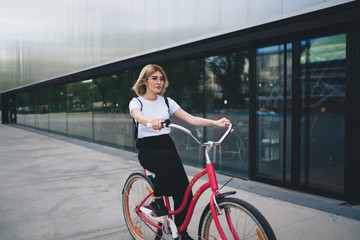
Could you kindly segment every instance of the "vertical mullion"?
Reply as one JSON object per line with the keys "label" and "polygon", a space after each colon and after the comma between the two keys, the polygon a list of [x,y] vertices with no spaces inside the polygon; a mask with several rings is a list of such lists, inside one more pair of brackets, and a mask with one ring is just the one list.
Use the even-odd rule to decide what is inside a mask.
{"label": "vertical mullion", "polygon": [[91,82],[92,98],[92,109],[91,107],[92,111],[92,142],[95,142],[95,136],[94,132],[95,128],[94,124],[95,126],[94,117],[95,117],[94,112],[94,87],[93,80],[94,82],[93,78]]}
{"label": "vertical mullion", "polygon": [[345,133],[345,161],[344,166],[345,174],[344,172],[345,182],[345,197],[348,202],[355,205],[360,203],[360,194],[359,187],[360,177],[359,172],[360,166],[359,157],[360,159],[359,139],[360,129],[359,125],[360,117],[360,111],[358,104],[360,101],[360,95],[358,94],[360,87],[360,70],[358,66],[360,65],[360,48],[359,44],[360,38],[360,30],[354,30],[356,31],[347,32],[346,52],[347,72],[346,95],[346,100]]}
{"label": "vertical mullion", "polygon": [[46,90],[47,94],[47,106],[48,106],[47,110],[48,124],[47,128],[47,132],[50,132],[50,114],[49,110],[50,102],[50,87],[47,87],[47,92]]}
{"label": "vertical mullion", "polygon": [[286,182],[286,166],[287,158],[286,160],[287,146],[287,136],[286,138],[287,132],[287,45],[288,44],[284,43],[283,52],[284,52],[283,57],[284,61],[283,68],[284,66],[283,75],[284,76],[283,79],[284,82],[283,87],[283,93],[284,91],[283,97],[284,101],[283,110],[283,156],[283,184],[287,183]]}
{"label": "vertical mullion", "polygon": [[[202,61],[203,77],[202,75],[203,81],[203,94],[204,98],[203,105],[204,112],[203,117],[206,117],[206,97],[207,99],[206,92],[206,57],[204,56],[202,57]],[[207,138],[207,133],[205,127],[203,127],[203,142],[205,142]],[[206,167],[205,151],[203,151],[202,157],[203,167]]]}
{"label": "vertical mullion", "polygon": [[304,137],[304,149],[305,155],[304,153],[305,173],[305,183],[307,187],[309,186],[310,168],[310,143],[309,145],[310,137],[310,85],[310,65],[309,61],[310,57],[310,42],[308,38],[306,41],[306,50],[305,75],[305,89],[304,93],[305,103],[305,116]]}
{"label": "vertical mullion", "polygon": [[68,100],[69,96],[69,87],[70,83],[67,83],[65,86],[66,96],[65,94],[66,102],[65,100],[66,104],[66,136],[69,136],[69,132],[68,134],[69,129],[67,128],[69,128],[68,124],[69,126],[68,120],[69,122],[69,101],[68,103],[69,99]]}
{"label": "vertical mullion", "polygon": [[256,176],[256,169],[258,165],[257,162],[257,117],[256,113],[257,107],[257,84],[256,73],[257,65],[256,67],[257,62],[256,47],[250,47],[249,58],[250,65],[249,70],[249,99],[249,140],[250,138],[249,145],[249,178],[251,179]]}
{"label": "vertical mullion", "polygon": [[292,113],[291,111],[292,117],[292,130],[291,150],[292,148],[291,157],[291,185],[295,188],[299,188],[300,182],[300,173],[301,169],[300,158],[300,150],[299,152],[301,136],[300,135],[300,51],[300,42],[295,40],[292,44]]}

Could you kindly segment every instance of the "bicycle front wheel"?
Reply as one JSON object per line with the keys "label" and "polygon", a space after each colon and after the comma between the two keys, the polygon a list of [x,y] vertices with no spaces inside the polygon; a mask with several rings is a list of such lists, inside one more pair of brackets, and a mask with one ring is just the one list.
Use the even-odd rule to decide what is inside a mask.
{"label": "bicycle front wheel", "polygon": [[[217,202],[222,214],[218,215],[219,221],[227,239],[256,240],[276,240],[275,235],[270,225],[263,215],[252,205],[240,199],[232,198],[224,198],[217,201]],[[221,238],[214,221],[209,204],[205,209],[201,217],[198,232],[200,239],[213,240]]]}
{"label": "bicycle front wheel", "polygon": [[[129,177],[125,183],[124,188],[122,194],[122,200],[123,212],[126,224],[133,238],[136,239],[143,240],[141,239],[152,240],[159,239],[162,234],[162,231],[152,226],[143,219],[137,214],[135,210],[138,205],[142,202],[149,193],[153,192],[154,187],[151,181],[148,177],[141,173],[132,173]],[[149,207],[151,202],[151,197],[141,206]]]}

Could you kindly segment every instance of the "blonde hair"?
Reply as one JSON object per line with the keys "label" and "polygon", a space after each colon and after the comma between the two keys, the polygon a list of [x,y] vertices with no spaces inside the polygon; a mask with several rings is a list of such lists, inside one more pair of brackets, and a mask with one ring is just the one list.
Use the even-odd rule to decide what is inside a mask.
{"label": "blonde hair", "polygon": [[146,88],[145,81],[150,77],[156,72],[159,71],[163,76],[165,80],[164,83],[163,87],[160,93],[161,96],[165,91],[169,84],[168,80],[164,71],[159,65],[153,64],[147,64],[142,70],[136,82],[132,88],[131,89],[139,96],[141,96],[145,94],[146,92]]}

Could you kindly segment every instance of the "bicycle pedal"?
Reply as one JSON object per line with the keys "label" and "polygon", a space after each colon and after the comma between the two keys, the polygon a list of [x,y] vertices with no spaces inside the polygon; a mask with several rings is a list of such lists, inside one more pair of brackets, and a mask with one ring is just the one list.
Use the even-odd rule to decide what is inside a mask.
{"label": "bicycle pedal", "polygon": [[140,211],[150,218],[151,218],[158,222],[163,223],[163,217],[158,217],[154,214],[152,210],[144,207],[140,207]]}
{"label": "bicycle pedal", "polygon": [[162,219],[162,216],[158,216],[152,211],[151,210],[150,215],[151,217],[155,219]]}

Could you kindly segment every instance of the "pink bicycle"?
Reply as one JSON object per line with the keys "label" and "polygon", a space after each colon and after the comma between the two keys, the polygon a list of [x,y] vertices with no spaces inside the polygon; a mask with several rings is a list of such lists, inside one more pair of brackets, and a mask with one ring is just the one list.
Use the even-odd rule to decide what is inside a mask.
{"label": "pink bicycle", "polygon": [[[232,126],[230,122],[227,129],[219,141],[202,143],[187,129],[181,126],[174,124],[168,124],[168,127],[174,128],[183,131],[189,135],[201,146],[205,147],[206,168],[201,171],[191,180],[186,192],[183,202],[180,208],[175,210],[171,210],[169,199],[165,197],[165,203],[169,211],[169,216],[158,217],[154,216],[150,208],[153,190],[152,176],[148,176],[145,171],[142,173],[134,173],[130,175],[125,183],[122,194],[122,201],[124,217],[128,228],[131,234],[134,239],[176,239],[180,233],[186,229],[189,224],[198,200],[205,191],[210,188],[212,192],[209,203],[205,208],[201,216],[198,231],[198,239],[235,239],[248,240],[252,239],[263,240],[276,240],[275,235],[270,225],[263,215],[253,206],[245,201],[237,198],[231,197],[236,192],[230,192],[220,193],[214,167],[209,156],[209,151],[215,146],[220,145],[232,130]],[[208,175],[208,181],[198,188],[193,197],[183,225],[177,228],[173,220],[172,216],[178,214],[185,208],[187,199],[194,184],[204,175]]]}

